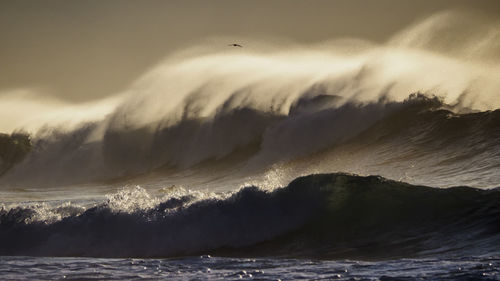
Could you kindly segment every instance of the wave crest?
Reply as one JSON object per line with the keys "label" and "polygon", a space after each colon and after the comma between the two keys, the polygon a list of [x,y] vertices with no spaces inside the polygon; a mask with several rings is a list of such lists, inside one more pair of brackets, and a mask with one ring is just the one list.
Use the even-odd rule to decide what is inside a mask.
{"label": "wave crest", "polygon": [[[3,208],[0,213],[0,255],[94,256],[109,257],[161,257],[210,253],[226,255],[269,255],[343,257],[366,257],[423,255],[443,252],[480,253],[498,251],[499,232],[500,194],[493,190],[487,191],[463,187],[440,189],[411,185],[374,176],[364,177],[346,174],[322,174],[298,178],[284,188],[268,191],[253,187],[247,187],[222,197],[210,197],[196,200],[189,196],[165,198],[152,205],[121,204],[124,213],[110,202],[86,209],[54,208],[67,215],[57,220],[35,220],[33,207]],[[144,195],[132,197],[131,201],[139,204]]]}

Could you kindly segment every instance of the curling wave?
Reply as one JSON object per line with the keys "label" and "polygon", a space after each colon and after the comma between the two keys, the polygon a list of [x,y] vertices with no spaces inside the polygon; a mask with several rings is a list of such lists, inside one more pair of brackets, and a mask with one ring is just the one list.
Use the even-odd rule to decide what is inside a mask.
{"label": "curling wave", "polygon": [[415,93],[402,102],[381,101],[365,104],[350,102],[334,107],[340,97],[328,95],[301,98],[290,106],[289,114],[285,115],[248,108],[241,108],[219,112],[213,119],[187,118],[172,126],[143,127],[135,129],[107,129],[101,141],[88,142],[98,125],[90,124],[72,132],[51,132],[50,138],[40,139],[34,142],[32,151],[26,159],[3,177],[1,181],[21,184],[54,185],[135,177],[141,175],[154,174],[160,177],[171,176],[186,170],[194,171],[199,175],[222,177],[226,176],[246,182],[249,175],[260,175],[270,169],[281,169],[285,171],[284,181],[289,181],[298,175],[322,172],[345,171],[363,174],[376,174],[417,184],[441,186],[466,185],[481,187],[496,187],[500,179],[500,114],[498,110],[479,112],[446,104],[441,99]]}
{"label": "curling wave", "polygon": [[[375,174],[412,183],[437,186],[468,185],[478,187],[495,187],[500,179],[498,92],[500,85],[499,21],[456,12],[443,12],[432,16],[402,31],[383,44],[344,39],[307,46],[285,46],[274,47],[256,42],[247,48],[217,49],[212,46],[201,46],[170,56],[142,76],[125,91],[107,99],[74,106],[54,101],[49,103],[28,93],[1,94],[0,112],[9,112],[10,108],[23,109],[16,112],[47,112],[45,116],[7,116],[6,120],[27,119],[28,124],[38,129],[33,137],[33,148],[23,160],[8,165],[9,170],[0,179],[1,186],[64,186],[83,183],[128,179],[140,176],[172,176],[187,171],[208,177],[229,177],[246,182],[249,175],[259,177],[277,167],[286,175],[284,183],[300,175],[322,172],[346,171],[361,174]],[[463,31],[472,36],[463,37]],[[240,185],[231,183],[228,188]]]}
{"label": "curling wave", "polygon": [[247,187],[231,194],[203,197],[181,192],[176,195],[154,200],[138,188],[109,196],[108,201],[93,207],[83,208],[67,204],[40,210],[41,206],[19,206],[0,210],[0,255],[127,257],[165,257],[201,254],[260,256],[265,255],[295,257],[299,256],[349,258],[387,258],[447,254],[474,255],[498,253],[500,243],[500,194],[498,190],[482,190],[466,187],[439,189],[393,181],[376,176],[363,177],[349,174],[318,174],[298,178],[285,187],[269,191],[253,187]]}

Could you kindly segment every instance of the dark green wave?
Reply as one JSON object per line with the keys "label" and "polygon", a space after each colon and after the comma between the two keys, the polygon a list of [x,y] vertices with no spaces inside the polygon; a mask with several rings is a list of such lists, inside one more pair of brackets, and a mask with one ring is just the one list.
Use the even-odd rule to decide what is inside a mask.
{"label": "dark green wave", "polygon": [[24,133],[13,133],[9,135],[0,133],[0,175],[4,174],[7,170],[11,169],[14,165],[22,161],[31,150],[32,148],[31,140],[29,135]]}

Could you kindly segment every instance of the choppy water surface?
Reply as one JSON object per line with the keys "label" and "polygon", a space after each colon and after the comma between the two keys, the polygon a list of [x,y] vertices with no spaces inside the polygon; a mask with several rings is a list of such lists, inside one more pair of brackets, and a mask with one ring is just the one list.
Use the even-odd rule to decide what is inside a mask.
{"label": "choppy water surface", "polygon": [[407,259],[380,261],[359,261],[343,260],[337,261],[267,258],[230,258],[202,256],[173,259],[106,259],[84,258],[47,258],[25,257],[0,257],[0,272],[3,280],[125,280],[129,279],[156,280],[243,280],[423,280],[500,280],[500,257],[475,257],[427,259]]}

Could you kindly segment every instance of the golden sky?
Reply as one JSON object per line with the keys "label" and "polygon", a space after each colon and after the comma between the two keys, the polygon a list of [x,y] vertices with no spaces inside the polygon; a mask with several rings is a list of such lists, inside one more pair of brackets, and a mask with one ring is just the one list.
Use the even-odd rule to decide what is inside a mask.
{"label": "golden sky", "polygon": [[[142,73],[174,50],[195,44],[207,38],[223,36],[238,38],[251,38],[275,40],[282,39],[306,44],[342,37],[350,37],[382,42],[407,25],[432,13],[452,9],[464,9],[478,11],[494,18],[500,15],[500,0],[427,0],[423,1],[407,0],[305,0],[301,1],[287,0],[240,1],[236,0],[199,1],[183,0],[162,1],[140,0],[91,0],[85,1],[65,0],[31,1],[17,0],[13,1],[0,1],[0,93],[13,89],[28,88],[38,88],[68,101],[87,101],[116,93],[125,88]],[[226,48],[227,42],[214,40],[212,44]]]}

